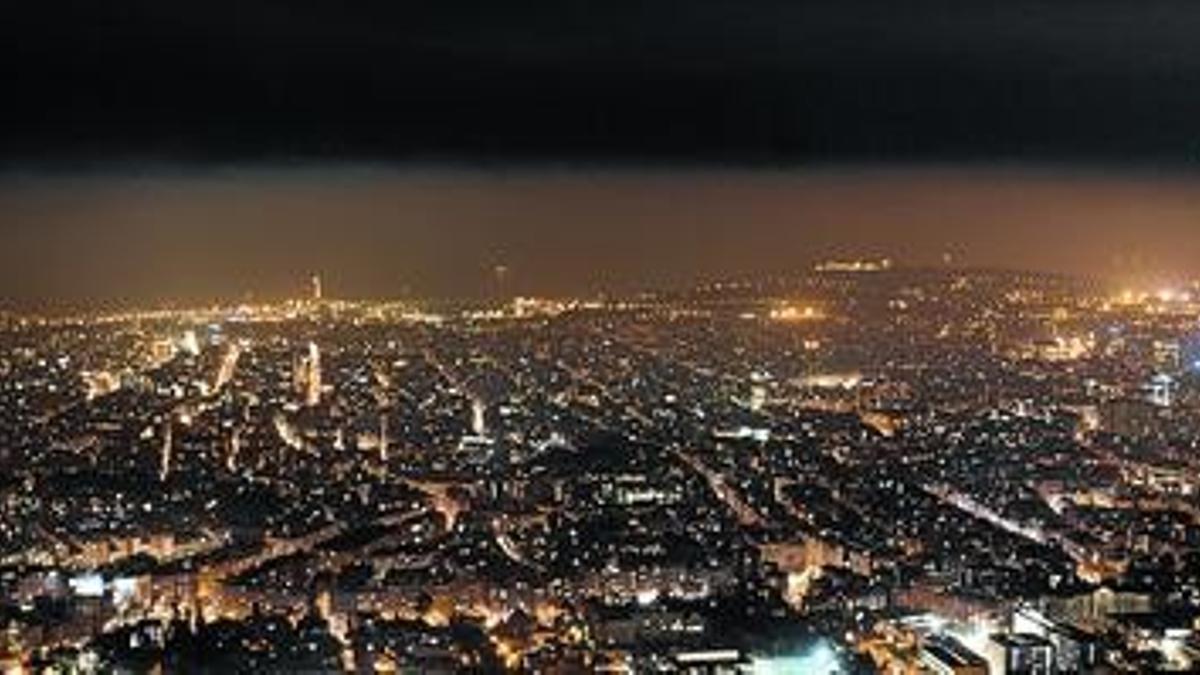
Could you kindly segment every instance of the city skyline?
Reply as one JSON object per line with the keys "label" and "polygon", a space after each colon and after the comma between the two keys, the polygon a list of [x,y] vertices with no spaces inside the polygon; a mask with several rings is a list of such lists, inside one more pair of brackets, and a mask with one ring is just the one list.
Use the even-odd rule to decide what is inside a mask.
{"label": "city skyline", "polygon": [[924,671],[1026,675],[1022,663],[1046,673],[1188,672],[1200,662],[1196,640],[1200,485],[1195,477],[1200,399],[1200,293],[1195,287],[1152,293],[1117,291],[1066,277],[944,267],[913,269],[889,259],[829,260],[793,277],[734,284],[706,284],[670,293],[592,300],[522,298],[454,303],[344,301],[330,294],[324,275],[304,276],[301,296],[281,303],[84,315],[53,322],[0,316],[0,603],[5,619],[0,665],[21,671],[134,669],[367,673],[418,667],[448,673],[627,672],[820,675]]}
{"label": "city skyline", "polygon": [[0,15],[0,671],[0,675],[250,673],[336,675],[1132,675],[1200,672],[1200,3],[1192,0],[531,0],[512,4],[471,0],[42,0],[9,4]]}
{"label": "city skyline", "polygon": [[297,295],[306,275],[319,271],[340,298],[428,297],[492,298],[501,282],[507,295],[593,295],[669,289],[704,281],[798,273],[825,258],[890,257],[907,266],[952,266],[1039,271],[1092,277],[1114,285],[1151,288],[1184,283],[1199,275],[1200,246],[1190,229],[1200,218],[1200,180],[1187,175],[1027,168],[869,167],[798,171],[695,171],[402,169],[367,165],[300,169],[158,170],[139,173],[9,174],[0,180],[0,204],[6,212],[0,270],[7,310],[68,310],[92,304],[109,308],[280,299]]}

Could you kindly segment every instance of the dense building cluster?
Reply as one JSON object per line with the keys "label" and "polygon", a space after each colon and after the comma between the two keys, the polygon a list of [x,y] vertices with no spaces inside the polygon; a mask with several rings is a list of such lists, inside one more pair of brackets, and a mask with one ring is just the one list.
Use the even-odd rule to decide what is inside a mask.
{"label": "dense building cluster", "polygon": [[489,306],[310,299],[279,304],[63,318],[0,316],[0,669],[366,672],[866,672],[1005,673],[1185,671],[1200,666],[1200,472],[1200,296],[1189,289],[1123,293],[1052,275],[900,268],[886,263],[829,263],[806,275],[710,284],[683,292],[594,300],[519,299]]}

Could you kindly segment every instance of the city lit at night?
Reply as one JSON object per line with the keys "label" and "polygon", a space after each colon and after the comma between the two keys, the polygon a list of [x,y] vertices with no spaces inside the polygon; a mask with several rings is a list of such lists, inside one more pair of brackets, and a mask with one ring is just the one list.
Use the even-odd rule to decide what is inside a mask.
{"label": "city lit at night", "polygon": [[1200,87],[1200,11],[1178,0],[1039,1],[711,0],[620,3],[332,2],[48,3],[10,7],[0,25],[0,60],[9,68],[0,136],[0,674],[189,673],[848,675],[1029,675],[1200,672]]}

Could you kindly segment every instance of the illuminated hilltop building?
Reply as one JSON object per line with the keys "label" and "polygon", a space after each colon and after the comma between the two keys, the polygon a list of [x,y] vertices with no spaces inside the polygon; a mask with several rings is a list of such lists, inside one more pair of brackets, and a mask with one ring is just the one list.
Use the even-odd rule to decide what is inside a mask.
{"label": "illuminated hilltop building", "polygon": [[843,272],[860,273],[883,272],[891,269],[893,264],[891,259],[886,257],[878,259],[830,260],[819,263],[814,266],[814,271],[821,272]]}

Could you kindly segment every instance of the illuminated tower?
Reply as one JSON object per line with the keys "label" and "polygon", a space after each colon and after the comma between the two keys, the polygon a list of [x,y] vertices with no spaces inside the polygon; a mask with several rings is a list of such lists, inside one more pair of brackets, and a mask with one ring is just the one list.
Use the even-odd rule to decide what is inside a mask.
{"label": "illuminated tower", "polygon": [[323,295],[321,279],[318,273],[311,276],[311,299],[315,302],[321,302]]}
{"label": "illuminated tower", "polygon": [[497,299],[504,300],[507,296],[508,279],[510,274],[510,270],[508,266],[503,264],[498,264],[493,267],[494,286]]}
{"label": "illuminated tower", "polygon": [[231,433],[229,440],[229,445],[226,463],[227,469],[231,472],[236,472],[237,468],[237,460],[240,452],[241,438],[241,427],[235,427]]}
{"label": "illuminated tower", "polygon": [[173,438],[172,419],[169,414],[164,421],[163,430],[163,442],[161,450],[160,465],[160,480],[165,481],[169,476],[171,466],[173,450]]}
{"label": "illuminated tower", "polygon": [[320,357],[319,349],[315,342],[309,342],[309,353],[307,361],[307,372],[305,401],[308,406],[317,406],[320,402],[322,379]]}
{"label": "illuminated tower", "polygon": [[386,463],[388,459],[389,442],[388,435],[388,422],[386,413],[381,413],[379,419],[379,457],[381,463]]}
{"label": "illuminated tower", "polygon": [[219,368],[214,390],[218,392],[227,384],[231,381],[236,372],[237,364],[241,354],[241,346],[236,342],[232,342]]}
{"label": "illuminated tower", "polygon": [[485,420],[486,406],[481,398],[475,397],[472,402],[472,422],[471,427],[474,435],[480,437],[486,435],[486,422]]}
{"label": "illuminated tower", "polygon": [[304,396],[307,387],[308,375],[308,367],[307,358],[298,353],[293,354],[292,373],[292,384],[293,392],[299,396]]}

